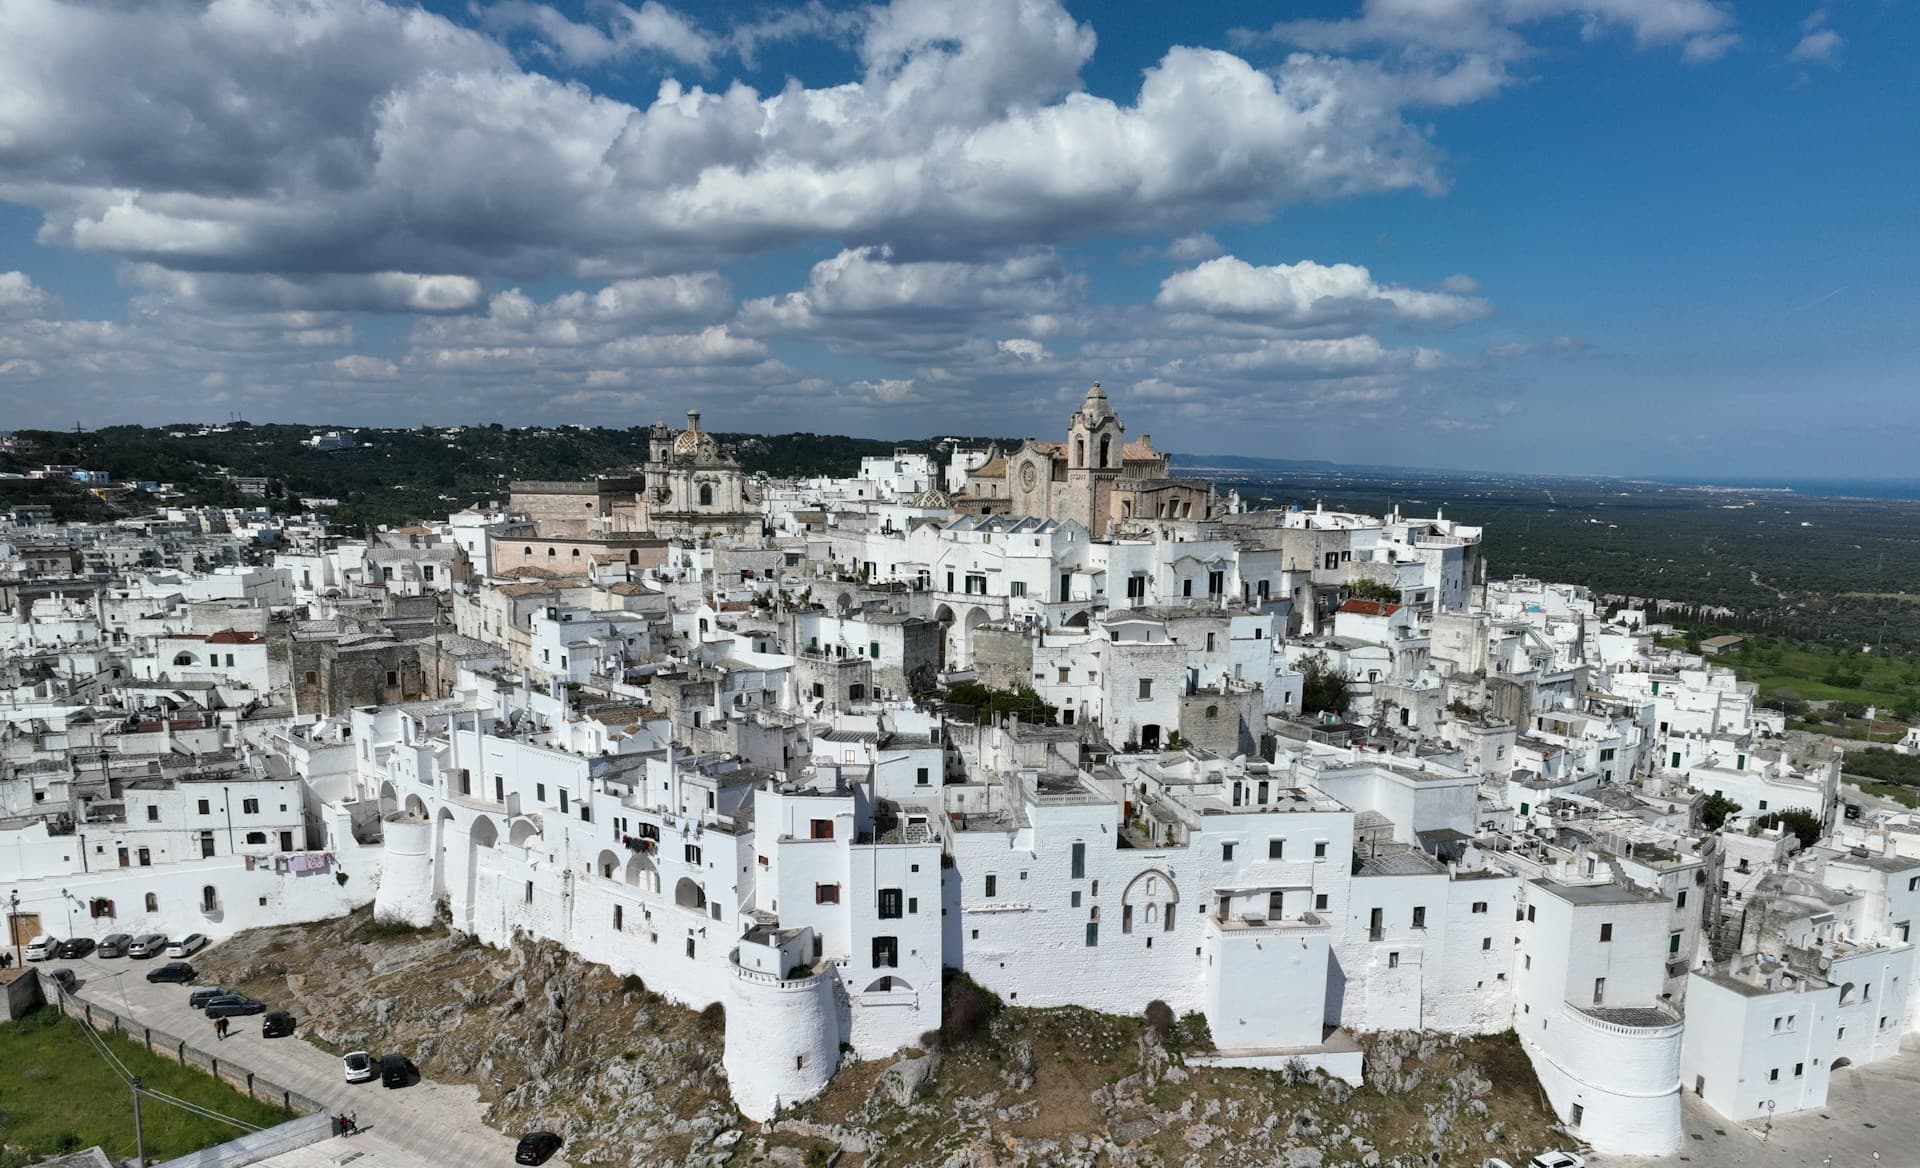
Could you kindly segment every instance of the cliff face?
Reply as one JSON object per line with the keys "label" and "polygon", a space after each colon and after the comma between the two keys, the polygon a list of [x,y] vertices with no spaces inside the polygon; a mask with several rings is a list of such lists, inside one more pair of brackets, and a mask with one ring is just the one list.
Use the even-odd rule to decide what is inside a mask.
{"label": "cliff face", "polygon": [[1390,1034],[1368,1040],[1367,1086],[1358,1089],[1311,1074],[1206,1069],[1182,1056],[1207,1042],[1196,1017],[1172,1026],[1163,1040],[1144,1021],[1077,1010],[993,1009],[978,1002],[949,1014],[975,1018],[970,1034],[949,1033],[946,1048],[842,1068],[822,1095],[765,1126],[745,1121],[731,1105],[722,1068],[722,1020],[668,1004],[639,985],[545,943],[494,951],[434,927],[420,932],[374,924],[364,911],[336,922],[251,931],[208,951],[197,962],[210,978],[260,994],[300,1015],[306,1035],[330,1048],[408,1051],[431,1078],[477,1084],[492,1123],[509,1132],[542,1125],[564,1134],[573,1165],[810,1166],[933,1165],[966,1168],[1054,1165],[1208,1168],[1427,1166],[1434,1151],[1447,1163],[1472,1163],[1495,1154],[1517,1164],[1543,1148],[1573,1142],[1555,1134],[1529,1065],[1513,1037],[1454,1040],[1432,1035]]}

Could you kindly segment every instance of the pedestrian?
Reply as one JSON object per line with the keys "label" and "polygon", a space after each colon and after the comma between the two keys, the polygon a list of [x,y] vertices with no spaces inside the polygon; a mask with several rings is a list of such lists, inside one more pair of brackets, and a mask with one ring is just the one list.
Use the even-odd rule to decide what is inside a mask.
{"label": "pedestrian", "polygon": [[216,1035],[218,1039],[223,1041],[227,1034],[229,1023],[227,1018],[223,1017],[215,1020]]}

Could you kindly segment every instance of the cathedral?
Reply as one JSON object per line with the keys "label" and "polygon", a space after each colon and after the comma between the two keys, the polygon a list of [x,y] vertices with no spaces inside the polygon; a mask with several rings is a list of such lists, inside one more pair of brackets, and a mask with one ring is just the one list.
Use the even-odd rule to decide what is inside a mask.
{"label": "cathedral", "polygon": [[644,485],[635,500],[630,522],[633,530],[650,531],[663,538],[682,540],[725,535],[736,538],[760,534],[763,520],[738,462],[721,450],[713,437],[700,428],[700,412],[688,411],[686,429],[674,435],[663,423],[656,423],[651,432],[648,460],[643,469]]}
{"label": "cathedral", "polygon": [[981,464],[964,471],[964,481],[953,501],[957,511],[978,515],[1007,514],[1075,521],[1100,538],[1138,519],[1207,519],[1212,507],[1211,489],[1204,481],[1169,478],[1169,457],[1154,448],[1149,434],[1127,442],[1124,427],[1098,381],[1069,420],[1066,442],[1044,442],[1029,438],[1007,455],[990,448]]}

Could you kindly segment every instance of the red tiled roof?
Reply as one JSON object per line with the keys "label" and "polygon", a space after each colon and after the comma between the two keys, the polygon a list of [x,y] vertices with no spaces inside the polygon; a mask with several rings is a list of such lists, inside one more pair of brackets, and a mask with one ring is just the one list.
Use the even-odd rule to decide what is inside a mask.
{"label": "red tiled roof", "polygon": [[1356,598],[1347,600],[1337,612],[1371,616],[1389,616],[1398,611],[1401,606],[1397,604]]}
{"label": "red tiled roof", "polygon": [[207,642],[213,644],[254,644],[261,643],[264,639],[259,634],[229,629],[214,633],[206,638]]}

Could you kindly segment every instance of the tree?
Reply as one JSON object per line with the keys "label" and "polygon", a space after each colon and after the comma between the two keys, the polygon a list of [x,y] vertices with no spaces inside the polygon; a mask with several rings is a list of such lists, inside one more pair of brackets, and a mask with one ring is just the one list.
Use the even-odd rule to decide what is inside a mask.
{"label": "tree", "polygon": [[1719,793],[1713,793],[1702,803],[1700,817],[1702,826],[1710,830],[1719,830],[1729,818],[1743,810],[1741,805]]}
{"label": "tree", "polygon": [[1818,818],[1811,812],[1800,809],[1789,809],[1781,812],[1771,812],[1758,818],[1754,825],[1754,831],[1769,830],[1777,826],[1789,831],[1798,838],[1803,848],[1812,847],[1818,842],[1822,834],[1822,826]]}
{"label": "tree", "polygon": [[1302,710],[1308,713],[1321,713],[1344,714],[1350,702],[1350,680],[1343,671],[1333,668],[1325,652],[1317,652],[1302,659],[1298,664],[1303,676],[1302,697]]}

